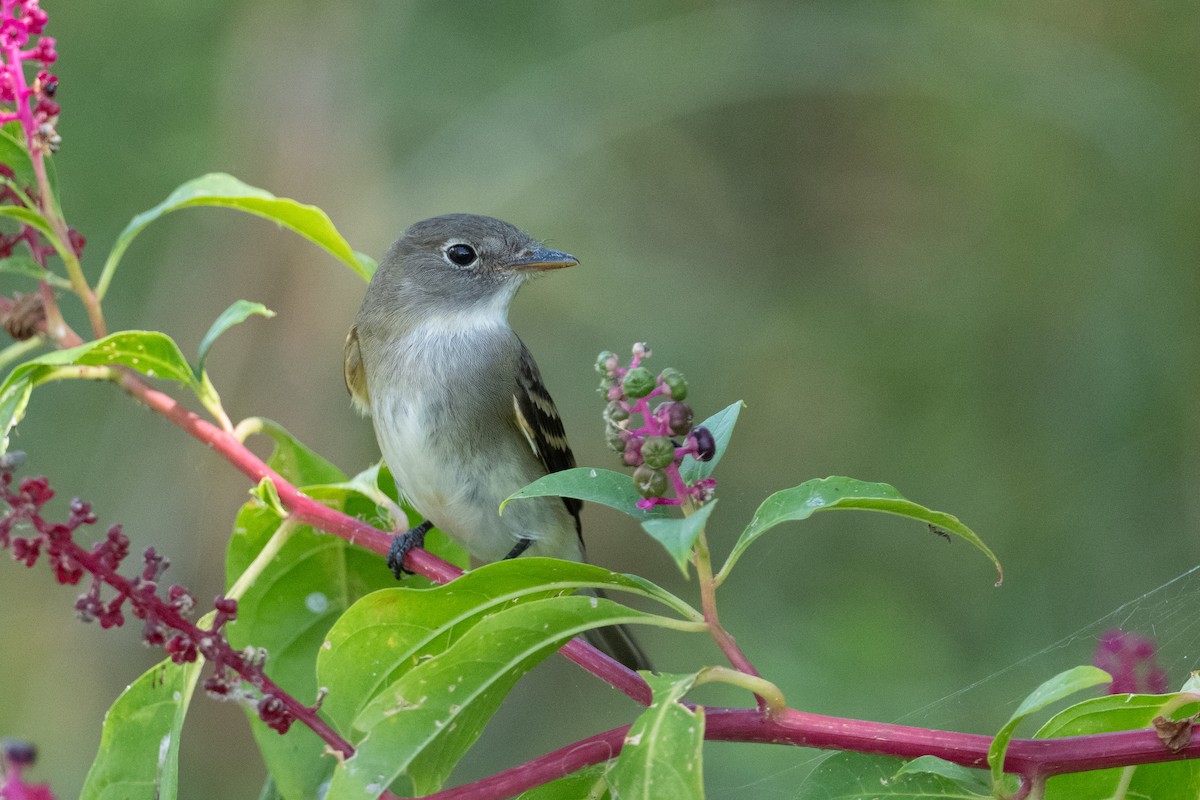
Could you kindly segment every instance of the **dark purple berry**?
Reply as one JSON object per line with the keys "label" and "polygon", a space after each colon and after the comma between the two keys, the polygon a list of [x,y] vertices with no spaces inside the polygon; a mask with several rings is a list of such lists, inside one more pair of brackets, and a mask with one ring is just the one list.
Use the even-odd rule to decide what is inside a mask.
{"label": "dark purple berry", "polygon": [[6,738],[0,741],[0,751],[3,755],[3,760],[8,764],[16,765],[24,767],[31,766],[35,763],[37,756],[37,749],[33,743],[22,740]]}
{"label": "dark purple berry", "polygon": [[675,402],[670,405],[667,415],[667,423],[671,433],[677,436],[681,436],[685,435],[691,431],[693,419],[693,412],[691,408],[688,404],[680,402]]}
{"label": "dark purple berry", "polygon": [[711,433],[707,428],[701,426],[696,428],[691,432],[691,437],[695,443],[695,456],[698,461],[705,462],[709,461],[716,455],[716,448],[715,441]]}

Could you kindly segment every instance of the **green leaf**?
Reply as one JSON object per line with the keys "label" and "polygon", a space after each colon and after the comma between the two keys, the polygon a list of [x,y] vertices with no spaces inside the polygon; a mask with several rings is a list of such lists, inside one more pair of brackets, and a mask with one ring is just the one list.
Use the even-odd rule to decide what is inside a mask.
{"label": "green leaf", "polygon": [[689,485],[700,479],[710,477],[727,448],[741,410],[745,405],[744,401],[739,400],[700,423],[697,427],[705,427],[712,433],[716,446],[715,456],[707,462],[699,462],[690,455],[685,457],[680,466],[680,475]]}
{"label": "green leaf", "polygon": [[[250,646],[265,649],[269,654],[265,672],[295,698],[312,703],[318,692],[315,665],[320,647],[330,627],[352,602],[369,592],[394,584],[394,579],[378,555],[307,527],[297,527],[240,597],[238,618],[226,627],[228,638],[235,648]],[[252,708],[246,708],[253,734],[280,794],[289,800],[299,800],[320,796],[319,787],[331,777],[335,759],[327,754],[325,744],[307,728],[298,724],[284,737],[263,725]],[[252,501],[244,505],[237,516],[226,559],[227,587],[233,586],[285,522],[271,509]],[[327,492],[322,501],[351,515],[369,512],[374,505],[349,492]]]}
{"label": "green leaf", "polygon": [[352,723],[366,704],[422,660],[446,651],[484,618],[515,605],[593,587],[626,592],[656,600],[696,621],[703,617],[671,594],[643,579],[616,573],[593,565],[543,558],[530,557],[493,563],[471,571],[447,585],[422,590],[406,586],[388,588],[360,599],[332,627],[316,663],[320,685],[338,688],[327,697],[323,709],[344,734],[350,733]]}
{"label": "green leaf", "polygon": [[346,477],[341,470],[323,457],[303,444],[277,422],[263,418],[258,418],[258,430],[270,436],[275,445],[271,454],[267,461],[267,465],[292,484],[299,486],[310,484],[337,484],[346,481]]}
{"label": "green leaf", "polygon": [[842,752],[823,759],[820,764],[803,782],[793,800],[922,800],[964,800],[977,797],[991,797],[966,791],[954,781],[942,775],[924,771],[902,773],[903,763],[899,758]]}
{"label": "green leaf", "polygon": [[0,209],[0,216],[6,216],[14,219],[23,224],[34,228],[46,236],[47,240],[57,247],[58,243],[53,231],[47,220],[38,212],[26,207],[19,206],[3,205]]}
{"label": "green leaf", "polygon": [[[1048,781],[1045,796],[1048,800],[1071,800],[1078,798],[1144,797],[1159,800],[1194,800],[1200,793],[1200,760],[1191,759],[1057,776]],[[1197,698],[1189,693],[1167,695],[1109,695],[1084,701],[1061,711],[1049,720],[1034,736],[1040,739],[1114,732],[1151,727],[1158,716],[1181,719],[1197,711]]]}
{"label": "green leaf", "polygon": [[610,795],[606,788],[605,775],[609,764],[602,762],[585,768],[559,779],[529,790],[517,796],[516,800],[609,800]]}
{"label": "green leaf", "polygon": [[970,768],[933,756],[925,755],[907,762],[896,772],[897,776],[913,774],[929,774],[942,776],[955,782],[972,796],[991,797],[990,787],[984,779],[980,770]]}
{"label": "green leaf", "polygon": [[37,182],[30,155],[25,145],[23,132],[18,124],[14,132],[10,122],[0,132],[0,163],[7,165],[13,172],[15,181],[19,187],[36,187]]}
{"label": "green leaf", "polygon": [[[204,660],[178,666],[168,659],[151,668],[125,689],[106,713],[97,757],[89,769],[81,795],[81,800],[171,800],[178,795],[178,753],[183,724]],[[203,626],[211,623],[211,615],[200,621]]]}
{"label": "green leaf", "polygon": [[551,473],[538,479],[512,495],[501,504],[500,510],[502,514],[506,505],[514,500],[531,497],[548,496],[571,497],[612,507],[639,521],[669,516],[668,507],[656,506],[647,511],[635,506],[641,496],[634,487],[632,479],[629,475],[605,469],[591,468],[572,468]]}
{"label": "green leaf", "polygon": [[336,767],[326,800],[359,800],[377,796],[401,775],[408,775],[416,794],[426,794],[439,789],[518,679],[572,637],[590,629],[606,625],[657,622],[658,618],[594,596],[550,597],[519,604],[489,616],[485,624],[474,625],[446,652],[417,664],[370,702],[352,723],[358,732],[355,755]]}
{"label": "green leaf", "polygon": [[1111,682],[1112,678],[1106,671],[1085,664],[1060,673],[1042,684],[1024,699],[1005,725],[998,731],[989,748],[988,757],[994,787],[999,789],[1004,775],[1003,770],[1005,754],[1017,726],[1028,716],[1079,691],[1098,685]]}
{"label": "green leaf", "polygon": [[0,260],[0,273],[16,275],[37,280],[44,280],[52,286],[64,289],[70,289],[70,282],[64,278],[42,267],[30,256],[26,254],[14,254]]}
{"label": "green leaf", "polygon": [[626,736],[622,750],[609,775],[609,784],[615,795],[625,800],[658,800],[662,798],[703,798],[702,751],[704,736],[704,714],[701,708],[690,709],[679,702],[691,688],[697,676],[642,673],[653,690],[653,702],[637,719]]}
{"label": "green leaf", "polygon": [[0,453],[8,448],[8,435],[25,413],[32,388],[51,380],[76,377],[92,377],[87,374],[65,369],[71,366],[95,366],[118,365],[129,367],[151,377],[176,381],[199,393],[200,387],[191,369],[173,339],[157,331],[122,331],[71,349],[47,353],[16,366],[0,386]]}
{"label": "green leaf", "polygon": [[271,477],[265,475],[255,487],[250,490],[249,494],[263,507],[269,510],[282,521],[289,516],[289,512],[283,504],[275,484]]}
{"label": "green leaf", "polygon": [[717,502],[715,499],[685,517],[671,517],[648,520],[642,523],[642,528],[668,551],[685,577],[688,577],[688,565],[695,542],[704,530],[710,515]]}
{"label": "green leaf", "polygon": [[275,316],[275,312],[260,303],[243,300],[237,300],[218,316],[202,340],[199,347],[196,374],[198,378],[204,371],[208,352],[219,336],[229,328],[246,320],[252,315],[259,315],[270,318]]}
{"label": "green leaf", "polygon": [[907,517],[928,524],[935,532],[952,534],[969,542],[991,559],[999,574],[998,585],[1004,577],[999,562],[991,550],[973,531],[952,515],[932,510],[908,500],[889,484],[866,482],[846,477],[833,476],[823,479],[813,479],[795,487],[772,494],[760,505],[750,523],[739,538],[717,578],[718,582],[723,581],[742,554],[763,533],[784,522],[804,520],[820,510],[853,509],[876,511]]}
{"label": "green leaf", "polygon": [[97,294],[102,298],[106,292],[120,259],[138,233],[151,222],[173,211],[185,208],[202,206],[231,208],[268,219],[290,229],[320,246],[347,265],[365,280],[369,280],[376,266],[370,258],[354,251],[336,229],[326,214],[317,207],[278,197],[264,190],[250,186],[227,174],[212,173],[182,184],[159,205],[134,217],[118,238],[107,260],[96,288]]}

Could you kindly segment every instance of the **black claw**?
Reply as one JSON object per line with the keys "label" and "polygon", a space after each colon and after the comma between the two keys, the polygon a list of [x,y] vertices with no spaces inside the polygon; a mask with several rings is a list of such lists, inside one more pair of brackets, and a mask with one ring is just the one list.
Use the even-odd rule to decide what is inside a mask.
{"label": "black claw", "polygon": [[402,579],[404,574],[413,574],[408,570],[404,568],[403,563],[409,551],[415,547],[420,548],[424,546],[425,536],[433,526],[432,521],[426,520],[421,524],[393,537],[389,550],[386,563],[397,580]]}
{"label": "black claw", "polygon": [[505,560],[515,558],[521,555],[530,547],[534,540],[530,538],[521,538],[504,558]]}

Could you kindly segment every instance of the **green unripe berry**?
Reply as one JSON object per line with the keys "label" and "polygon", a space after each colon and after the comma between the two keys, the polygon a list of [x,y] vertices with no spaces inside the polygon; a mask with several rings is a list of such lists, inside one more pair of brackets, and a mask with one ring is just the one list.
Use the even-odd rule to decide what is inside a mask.
{"label": "green unripe berry", "polygon": [[661,470],[673,462],[675,457],[675,449],[670,439],[663,437],[650,437],[644,441],[641,451],[644,463],[652,469]]}
{"label": "green unripe berry", "polygon": [[605,436],[608,447],[614,451],[622,454],[626,448],[627,432],[615,425],[609,424],[606,428]]}
{"label": "green unripe berry", "polygon": [[652,373],[644,367],[639,367],[629,371],[624,377],[622,386],[626,395],[632,398],[640,398],[646,396],[656,388],[656,381]]}
{"label": "green unripe berry", "polygon": [[687,383],[682,373],[673,368],[666,368],[660,373],[660,377],[664,385],[668,388],[672,400],[680,401],[686,398],[688,389]]}
{"label": "green unripe berry", "polygon": [[654,469],[644,464],[636,469],[633,475],[633,480],[638,491],[643,497],[650,498],[661,497],[665,495],[669,487],[668,477],[660,470]]}
{"label": "green unripe berry", "polygon": [[617,401],[613,401],[608,404],[604,412],[604,419],[611,423],[619,423],[629,419],[631,413],[626,409]]}
{"label": "green unripe berry", "polygon": [[598,356],[595,365],[596,371],[603,375],[607,375],[611,373],[612,367],[615,363],[616,359],[616,354],[610,351],[602,351]]}

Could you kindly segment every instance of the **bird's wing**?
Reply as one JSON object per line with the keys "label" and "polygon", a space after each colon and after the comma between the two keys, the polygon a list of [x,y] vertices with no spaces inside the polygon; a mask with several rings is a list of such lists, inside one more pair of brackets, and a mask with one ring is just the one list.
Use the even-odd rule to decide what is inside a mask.
{"label": "bird's wing", "polygon": [[344,350],[344,378],[346,386],[352,398],[355,407],[364,415],[369,415],[370,405],[365,368],[359,343],[357,325],[351,327],[346,339]]}
{"label": "bird's wing", "polygon": [[[516,423],[547,473],[575,467],[575,459],[567,441],[564,428],[554,403],[543,382],[537,366],[530,352],[522,343],[520,347],[517,384],[513,399]],[[581,531],[579,515],[583,502],[574,498],[561,498],[575,520],[577,532]]]}

